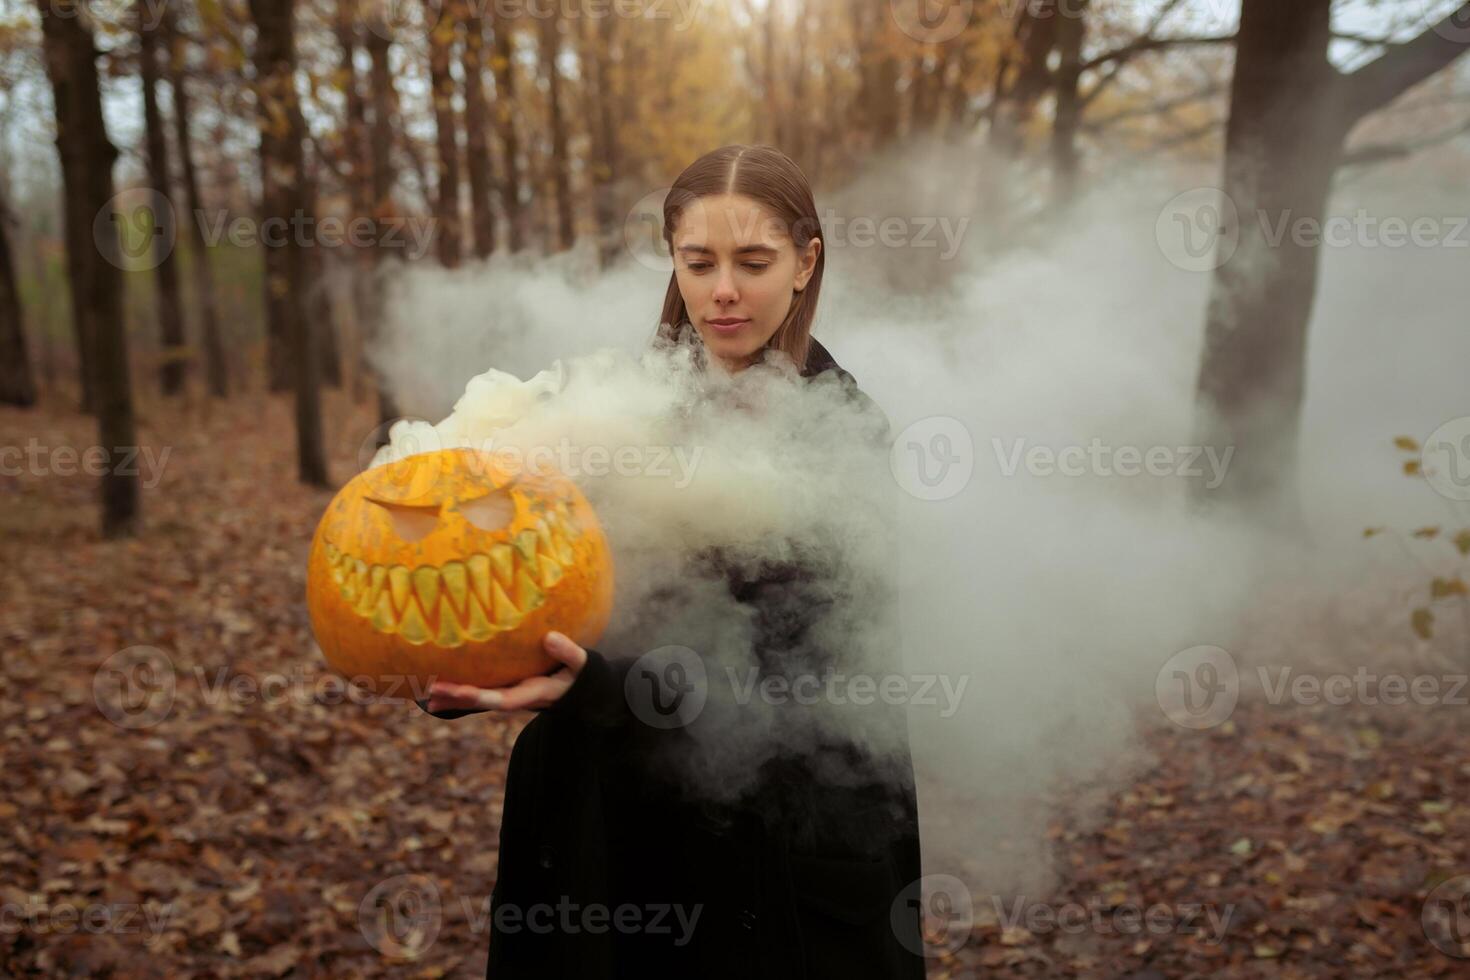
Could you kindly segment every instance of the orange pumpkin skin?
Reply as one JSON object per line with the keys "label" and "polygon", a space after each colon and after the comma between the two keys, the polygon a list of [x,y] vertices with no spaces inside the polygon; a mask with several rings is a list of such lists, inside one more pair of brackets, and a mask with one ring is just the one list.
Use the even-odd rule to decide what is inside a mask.
{"label": "orange pumpkin skin", "polygon": [[571,480],[547,466],[532,470],[501,454],[458,448],[413,455],[367,470],[348,482],[331,502],[315,533],[308,562],[307,601],[314,634],[329,664],[355,684],[381,694],[423,699],[434,679],[496,688],[551,671],[558,663],[542,649],[545,633],[557,629],[585,648],[598,642],[610,618],[615,580],[606,538],[589,503]]}

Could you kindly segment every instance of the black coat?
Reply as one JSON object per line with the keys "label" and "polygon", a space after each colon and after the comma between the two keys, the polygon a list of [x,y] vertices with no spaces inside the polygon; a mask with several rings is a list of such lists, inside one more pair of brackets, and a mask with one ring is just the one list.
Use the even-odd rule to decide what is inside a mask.
{"label": "black coat", "polygon": [[[864,779],[868,758],[850,744],[824,744],[817,750],[766,761],[750,793],[722,805],[693,798],[661,758],[683,734],[646,726],[630,708],[623,684],[633,659],[588,649],[588,661],[567,693],[522,729],[509,759],[496,884],[492,893],[488,977],[494,980],[610,980],[614,978],[769,978],[773,980],[896,978],[923,980],[924,965],[917,908],[920,852],[906,725],[901,709],[866,708],[863,723],[897,725],[901,747],[898,777]],[[765,563],[753,578],[725,565],[716,552],[695,563],[704,573],[726,576],[732,596],[752,607],[763,672],[781,671],[785,652],[799,647],[811,594],[790,602],[812,579],[809,569],[794,563]],[[854,399],[867,401],[852,379],[814,339],[803,376],[833,371]],[[840,786],[812,774],[820,762],[822,771],[847,773]],[[886,450],[887,431],[875,434],[875,448]],[[447,719],[473,712],[437,712]]]}

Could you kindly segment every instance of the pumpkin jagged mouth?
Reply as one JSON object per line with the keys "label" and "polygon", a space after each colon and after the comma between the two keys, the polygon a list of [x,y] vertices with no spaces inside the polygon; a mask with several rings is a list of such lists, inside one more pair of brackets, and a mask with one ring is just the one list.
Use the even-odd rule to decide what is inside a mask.
{"label": "pumpkin jagged mouth", "polygon": [[369,563],[326,541],[324,547],[332,578],[345,602],[377,631],[400,636],[417,646],[432,641],[440,647],[457,647],[469,641],[482,641],[519,626],[525,616],[546,602],[547,590],[555,586],[576,557],[570,542],[582,533],[562,504],[538,518],[535,529],[524,529],[509,541],[492,544],[486,551],[438,566],[377,565]]}

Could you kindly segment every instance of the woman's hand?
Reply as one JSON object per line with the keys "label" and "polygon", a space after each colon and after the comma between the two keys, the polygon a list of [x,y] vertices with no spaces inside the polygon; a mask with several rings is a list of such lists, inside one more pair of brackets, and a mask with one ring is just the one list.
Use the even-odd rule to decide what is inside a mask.
{"label": "woman's hand", "polygon": [[565,666],[550,675],[529,678],[509,687],[489,689],[467,685],[436,681],[430,688],[427,710],[433,712],[448,710],[533,710],[545,708],[556,702],[570,687],[587,660],[587,651],[562,633],[551,631],[543,639],[544,650]]}

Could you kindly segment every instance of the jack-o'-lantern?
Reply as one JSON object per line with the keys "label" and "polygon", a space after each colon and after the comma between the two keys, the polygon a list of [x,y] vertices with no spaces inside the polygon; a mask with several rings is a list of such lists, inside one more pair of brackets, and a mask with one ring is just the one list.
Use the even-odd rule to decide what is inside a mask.
{"label": "jack-o'-lantern", "polygon": [[307,596],[313,631],[329,663],[349,680],[380,693],[423,698],[434,679],[494,688],[551,671],[557,664],[542,647],[545,633],[556,629],[585,647],[598,641],[610,617],[614,580],[607,541],[591,507],[573,482],[549,466],[527,467],[504,454],[457,448],[412,455],[367,470],[346,484],[331,502],[316,531],[308,563]]}

